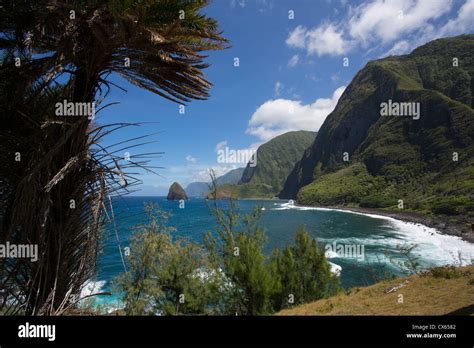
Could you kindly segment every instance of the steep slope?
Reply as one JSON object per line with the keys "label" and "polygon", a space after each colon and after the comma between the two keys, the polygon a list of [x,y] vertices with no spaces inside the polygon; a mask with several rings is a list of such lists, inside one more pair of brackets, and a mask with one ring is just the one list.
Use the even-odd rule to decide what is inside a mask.
{"label": "steep slope", "polygon": [[245,169],[245,168],[241,167],[243,168],[238,168],[234,169],[223,175],[217,178],[216,181],[218,185],[232,184],[236,184],[240,181],[242,176]]}
{"label": "steep slope", "polygon": [[246,167],[238,186],[236,189],[239,197],[276,196],[282,189],[285,181],[296,162],[300,159],[301,155],[314,141],[316,133],[308,131],[291,131],[274,138],[259,147],[256,154],[256,166],[252,167],[249,162]]}
{"label": "steep slope", "polygon": [[[187,185],[185,191],[189,197],[197,197],[201,198],[205,197],[209,191],[209,182],[194,182]],[[245,168],[236,168],[221,176],[216,179],[217,184],[220,185],[232,184],[236,184],[240,181],[243,172]]]}
{"label": "steep slope", "polygon": [[[297,198],[299,203],[313,205],[356,205],[376,207],[394,206],[401,198],[405,208],[441,213],[447,206],[451,214],[466,214],[471,210],[474,191],[474,75],[474,35],[464,35],[458,37],[436,40],[416,49],[409,55],[388,58],[369,62],[355,77],[341,97],[334,111],[327,117],[311,147],[305,152],[288,177],[280,194],[280,198]],[[419,103],[420,112],[419,119],[413,114],[409,116],[381,116],[381,105],[390,101],[404,103]]]}
{"label": "steep slope", "polygon": [[193,182],[189,184],[188,184],[185,189],[186,194],[190,197],[201,197],[199,198],[205,197],[206,194],[208,190],[208,183],[204,182]]}

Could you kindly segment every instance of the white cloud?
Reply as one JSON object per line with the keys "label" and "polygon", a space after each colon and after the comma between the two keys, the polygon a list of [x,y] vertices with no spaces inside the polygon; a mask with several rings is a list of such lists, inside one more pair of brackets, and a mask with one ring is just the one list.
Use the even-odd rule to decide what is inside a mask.
{"label": "white cloud", "polygon": [[349,49],[349,42],[343,38],[343,31],[338,29],[337,25],[329,23],[327,23],[313,29],[309,30],[302,26],[297,26],[289,35],[286,42],[289,46],[297,48],[305,48],[309,55],[316,54],[320,56],[325,54],[330,55],[337,55],[342,54]]}
{"label": "white cloud", "polygon": [[290,60],[289,59],[288,65],[290,68],[294,67],[298,64],[299,60],[299,56],[300,55],[296,54],[295,55],[294,54]]}
{"label": "white cloud", "polygon": [[309,54],[317,54],[318,56],[325,55],[341,55],[348,49],[349,43],[342,37],[343,35],[342,31],[338,30],[333,24],[325,24],[307,32],[307,43],[306,47]]}
{"label": "white cloud", "polygon": [[474,0],[466,0],[455,15],[448,19],[443,18],[453,10],[453,0],[371,0],[355,7],[347,6],[347,12],[344,18],[339,21],[323,23],[313,28],[308,29],[300,25],[291,32],[286,40],[287,45],[294,48],[305,49],[309,55],[344,55],[356,47],[371,50],[375,48],[385,48],[387,55],[402,54],[407,53],[415,47],[437,38],[468,33],[474,29]]}
{"label": "white cloud", "polygon": [[311,104],[303,104],[299,101],[284,99],[269,100],[263,104],[255,111],[250,120],[246,133],[257,136],[262,141],[267,141],[274,137],[289,131],[298,130],[303,130],[318,131],[329,113],[333,111],[339,98],[343,92],[346,86],[342,86],[335,90],[333,94],[330,98],[320,98]]}
{"label": "white cloud", "polygon": [[187,162],[194,164],[196,164],[198,160],[198,159],[190,155],[187,155],[185,158]]}
{"label": "white cloud", "polygon": [[299,48],[304,48],[305,46],[305,42],[306,32],[307,32],[306,28],[300,25],[299,25],[291,32],[286,40],[286,44],[292,47]]}
{"label": "white cloud", "polygon": [[351,37],[365,44],[375,42],[389,43],[399,39],[402,35],[414,32],[421,29],[431,21],[450,11],[452,6],[452,0],[431,0],[427,1],[419,0],[404,0],[392,1],[376,0],[361,5],[354,10],[354,15],[350,18],[349,23],[348,31]]}
{"label": "white cloud", "polygon": [[466,33],[474,29],[474,0],[467,0],[459,10],[456,17],[448,21],[440,30],[440,35],[444,36],[449,35],[453,35],[461,33]]}
{"label": "white cloud", "polygon": [[435,39],[449,36],[453,36],[472,32],[474,29],[474,0],[467,0],[459,9],[455,16],[441,26],[436,26],[429,24],[424,25],[411,40],[403,40],[395,43],[389,51],[385,55],[405,54],[408,53],[415,48]]}

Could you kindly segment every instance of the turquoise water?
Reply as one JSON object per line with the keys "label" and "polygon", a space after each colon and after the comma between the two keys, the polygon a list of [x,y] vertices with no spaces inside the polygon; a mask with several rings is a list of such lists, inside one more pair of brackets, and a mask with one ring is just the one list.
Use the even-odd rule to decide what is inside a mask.
{"label": "turquoise water", "polygon": [[[246,200],[237,202],[241,212],[250,212],[256,204],[264,208],[261,224],[266,230],[268,240],[265,252],[269,253],[274,247],[283,247],[292,243],[298,226],[305,225],[310,234],[324,247],[328,244],[332,246],[357,245],[359,254],[338,253],[337,249],[327,253],[330,262],[341,267],[340,277],[343,287],[365,286],[375,282],[374,272],[378,271],[381,266],[394,273],[400,273],[390,260],[403,260],[396,245],[417,244],[414,254],[420,258],[422,266],[426,267],[435,265],[459,263],[459,253],[463,264],[471,263],[474,256],[474,246],[455,237],[441,235],[434,230],[425,226],[406,223],[388,218],[383,218],[332,210],[290,206],[287,201],[267,201]],[[117,232],[122,248],[129,246],[129,240],[135,231],[134,227],[148,221],[144,208],[144,202],[153,202],[163,210],[173,214],[167,224],[176,228],[175,235],[188,237],[200,243],[206,232],[215,230],[215,220],[203,199],[192,199],[185,202],[185,207],[180,209],[178,201],[168,201],[162,197],[127,197],[114,200],[113,205],[116,218]],[[113,225],[109,223],[104,240],[103,249],[98,261],[98,274],[87,291],[111,291],[112,280],[124,270]],[[117,295],[99,298],[99,302],[117,303]],[[361,256],[361,246],[363,246],[363,255]]]}

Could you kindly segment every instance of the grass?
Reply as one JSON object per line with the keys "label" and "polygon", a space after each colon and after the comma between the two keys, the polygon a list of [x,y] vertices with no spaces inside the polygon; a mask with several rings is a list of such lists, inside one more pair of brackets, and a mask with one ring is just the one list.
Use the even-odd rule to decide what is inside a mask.
{"label": "grass", "polygon": [[305,205],[334,205],[350,203],[359,203],[362,198],[368,195],[372,192],[380,192],[385,183],[383,178],[371,176],[367,171],[365,166],[360,162],[338,171],[321,176],[317,180],[301,189],[298,195],[298,203]]}
{"label": "grass", "polygon": [[[450,267],[436,268],[431,271],[418,276],[414,275],[409,277],[399,278],[381,282],[368,287],[351,289],[348,295],[344,293],[322,300],[281,311],[276,315],[444,315],[471,306],[470,315],[474,314],[472,308],[474,301],[474,266],[454,268]],[[410,280],[407,285],[394,292],[387,294],[386,290],[400,284],[406,280]],[[399,303],[399,295],[403,295],[403,303]]]}

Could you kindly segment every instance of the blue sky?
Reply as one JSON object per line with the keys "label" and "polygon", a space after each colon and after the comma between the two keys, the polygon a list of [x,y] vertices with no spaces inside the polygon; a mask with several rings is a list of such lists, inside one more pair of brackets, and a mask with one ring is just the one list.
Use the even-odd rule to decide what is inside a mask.
{"label": "blue sky", "polygon": [[[177,181],[185,187],[189,182],[206,180],[208,169],[212,168],[219,174],[245,164],[217,163],[216,148],[227,146],[230,150],[251,149],[286,131],[302,129],[317,131],[326,117],[334,108],[340,95],[354,76],[368,61],[390,55],[409,53],[414,48],[435,38],[474,32],[474,0],[395,0],[391,1],[375,0],[365,1],[330,0],[214,0],[204,12],[219,21],[223,36],[230,40],[231,48],[222,51],[210,52],[207,60],[211,65],[205,72],[208,79],[214,84],[208,100],[191,102],[185,108],[185,114],[179,114],[179,105],[131,85],[116,75],[111,80],[127,90],[127,93],[114,87],[105,102],[120,102],[98,113],[96,121],[100,124],[119,122],[154,122],[138,127],[131,127],[108,136],[104,144],[111,144],[137,136],[159,132],[151,138],[158,143],[129,151],[131,156],[136,153],[163,151],[163,155],[150,164],[164,168],[158,170],[160,176],[144,173],[140,177],[143,181],[139,195],[165,195],[171,183]],[[235,58],[239,58],[239,67],[234,66]]]}

